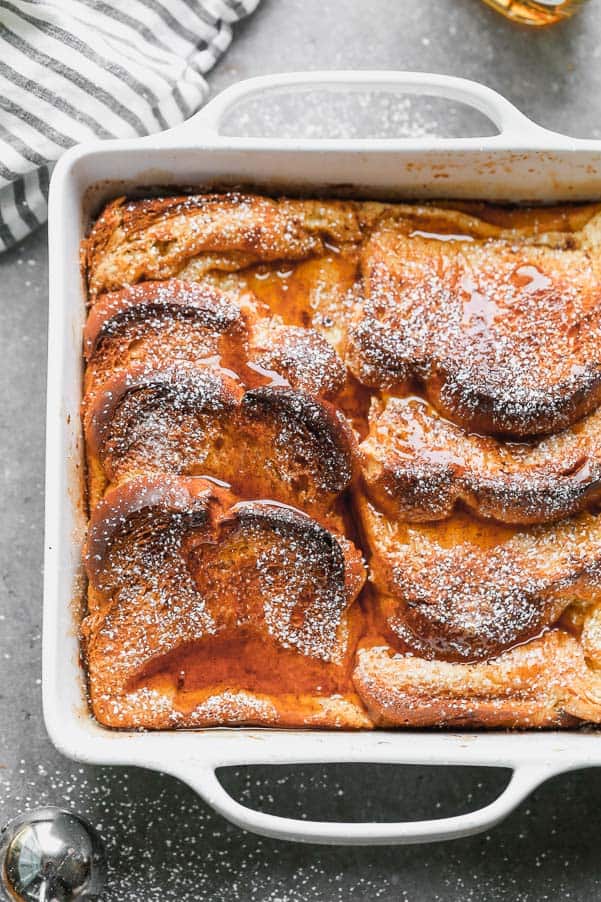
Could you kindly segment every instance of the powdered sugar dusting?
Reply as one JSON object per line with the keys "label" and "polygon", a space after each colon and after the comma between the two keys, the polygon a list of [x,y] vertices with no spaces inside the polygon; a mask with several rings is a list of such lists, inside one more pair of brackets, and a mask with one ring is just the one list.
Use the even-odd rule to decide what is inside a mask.
{"label": "powdered sugar dusting", "polygon": [[[283,649],[294,649],[307,658],[334,665],[342,664],[349,652],[342,621],[361,584],[348,584],[346,569],[361,564],[349,542],[344,547],[325,529],[301,513],[281,505],[246,503],[231,507],[228,493],[214,494],[210,483],[200,479],[162,483],[159,478],[154,484],[142,481],[111,490],[93,523],[87,559],[91,588],[90,613],[84,624],[93,708],[102,721],[114,726],[187,726],[219,722],[214,713],[220,710],[223,722],[274,722],[274,703],[224,689],[185,713],[177,708],[178,693],[185,688],[185,671],[168,690],[142,686],[131,692],[131,683],[150,680],[152,674],[143,669],[149,665],[160,672],[161,656],[194,642],[222,635],[230,636],[249,628],[272,638]],[[170,489],[181,492],[176,499],[185,512],[174,509]],[[210,672],[204,679],[210,687]]]}
{"label": "powdered sugar dusting", "polygon": [[476,431],[524,435],[558,431],[595,407],[599,399],[601,375],[599,306],[601,290],[588,250],[557,250],[544,246],[513,246],[509,241],[444,242],[399,235],[398,230],[384,224],[373,236],[365,252],[366,304],[351,335],[351,360],[358,376],[376,387],[393,387],[417,376],[449,418]]}
{"label": "powdered sugar dusting", "polygon": [[511,523],[549,522],[585,509],[598,498],[601,491],[601,413],[598,409],[580,422],[576,430],[570,429],[549,437],[518,443],[470,433],[442,418],[422,398],[389,398],[370,418],[370,434],[360,447],[366,459],[366,480],[371,496],[393,515],[412,520],[428,520],[448,516],[460,500],[481,515]]}
{"label": "powdered sugar dusting", "polygon": [[[359,556],[338,532],[364,537],[372,557],[367,623],[357,614],[358,630],[383,632],[402,659],[413,658],[435,682],[467,666],[475,694],[491,688],[477,661],[496,661],[519,652],[533,662],[538,647],[566,650],[567,635],[580,656],[579,630],[586,636],[587,664],[562,669],[563,690],[581,701],[569,709],[576,716],[598,718],[594,614],[601,590],[601,538],[592,507],[601,478],[597,404],[601,390],[595,229],[569,231],[567,214],[547,230],[509,219],[507,227],[452,209],[315,200],[296,201],[231,194],[116,202],[101,219],[88,247],[96,333],[87,376],[86,426],[92,461],[119,490],[130,491],[131,482],[177,477],[182,487],[209,476],[215,487],[205,520],[172,519],[178,537],[172,535],[159,500],[155,520],[142,528],[142,552],[121,519],[113,538],[136,562],[124,560],[108,598],[92,599],[88,630],[93,693],[98,712],[123,723],[143,712],[140,724],[173,727],[225,721],[269,723],[283,715],[273,695],[228,684],[202,698],[185,693],[186,675],[147,669],[154,656],[231,632],[239,636],[260,625],[265,644],[302,662],[345,668],[352,650],[347,616],[361,583]],[[312,679],[324,699],[302,722],[344,723],[352,689],[348,680],[324,691],[321,675]],[[413,717],[436,723],[436,712],[415,686]],[[498,700],[501,721],[522,690],[510,684]],[[547,708],[539,724],[563,722],[563,697]],[[110,670],[94,685],[94,654]],[[97,293],[129,282],[142,284],[107,295]],[[365,438],[360,448],[342,408]],[[157,536],[160,556],[143,561]],[[119,238],[107,251],[103,228]],[[360,382],[346,379],[341,355]],[[481,521],[464,512],[465,505],[489,520]],[[177,285],[159,280],[180,275]]]}

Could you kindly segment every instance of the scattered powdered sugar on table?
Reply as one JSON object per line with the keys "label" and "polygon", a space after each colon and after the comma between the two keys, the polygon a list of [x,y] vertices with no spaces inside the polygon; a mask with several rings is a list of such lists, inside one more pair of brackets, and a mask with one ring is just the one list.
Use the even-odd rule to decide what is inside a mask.
{"label": "scattered powdered sugar on table", "polygon": [[[51,751],[44,753],[44,763],[33,766],[30,759],[20,761],[7,773],[0,769],[0,811],[3,818],[37,805],[58,804],[87,816],[104,837],[110,864],[109,881],[101,902],[279,902],[369,902],[380,899],[408,902],[420,899],[436,902],[481,902],[486,899],[537,902],[586,898],[578,893],[578,875],[593,865],[578,833],[559,809],[550,814],[541,797],[522,806],[519,819],[511,818],[491,833],[448,844],[368,849],[332,848],[276,842],[241,832],[210,811],[186,786],[171,778],[134,769],[86,767],[64,761]],[[298,767],[278,770],[244,769],[227,772],[226,785],[243,803],[291,816],[364,818],[441,817],[486,803],[502,789],[507,778],[470,769],[386,768],[343,769]],[[595,806],[595,772],[564,778],[562,797],[566,810],[574,808],[586,819]]]}
{"label": "scattered powdered sugar on table", "polygon": [[[326,900],[377,899],[387,894],[386,882],[359,875],[352,888],[344,886],[344,869],[328,873],[315,853],[301,856],[285,890],[278,882],[277,858],[287,859],[292,846],[268,841],[239,831],[216,816],[186,788],[167,777],[157,777],[154,786],[150,787],[142,771],[91,769],[73,764],[70,774],[38,764],[37,773],[22,759],[18,773],[23,781],[22,793],[13,797],[11,815],[30,807],[57,803],[88,817],[104,838],[109,860],[109,882],[102,902],[183,902],[187,900],[287,902],[306,902],[319,898]],[[254,803],[274,801],[268,790],[275,780],[264,781],[249,777],[241,793],[242,802],[251,795]],[[344,793],[336,784],[330,785],[326,775],[320,788],[333,796]],[[10,783],[0,770],[0,798],[10,793]],[[317,884],[328,889],[323,895],[316,895]],[[288,776],[276,781],[281,785],[287,783]]]}

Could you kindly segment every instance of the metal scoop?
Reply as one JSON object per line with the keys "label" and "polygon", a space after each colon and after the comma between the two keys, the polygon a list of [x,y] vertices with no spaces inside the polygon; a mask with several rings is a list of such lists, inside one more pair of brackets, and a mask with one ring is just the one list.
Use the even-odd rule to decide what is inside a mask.
{"label": "metal scoop", "polygon": [[106,859],[102,841],[92,826],[76,814],[52,806],[28,812],[18,817],[3,828],[0,834],[0,879],[8,899],[29,902],[70,902],[74,900],[91,900],[98,898],[106,879]]}

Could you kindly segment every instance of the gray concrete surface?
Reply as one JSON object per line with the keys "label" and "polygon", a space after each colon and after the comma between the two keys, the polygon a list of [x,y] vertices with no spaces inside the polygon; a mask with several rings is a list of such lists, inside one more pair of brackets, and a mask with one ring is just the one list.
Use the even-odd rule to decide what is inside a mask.
{"label": "gray concrete surface", "polygon": [[[138,770],[84,767],[63,759],[48,743],[42,722],[40,692],[44,402],[47,278],[46,234],[40,232],[0,260],[0,439],[2,451],[0,502],[0,822],[28,806],[50,803],[72,806],[91,817],[107,841],[112,873],[105,899],[114,902],[190,902],[194,900],[277,902],[333,902],[337,900],[442,900],[446,902],[518,900],[595,900],[601,895],[598,837],[601,830],[601,770],[563,775],[544,786],[492,833],[451,843],[405,848],[359,849],[322,848],[273,842],[246,835],[217,817],[184,786],[171,778]],[[408,68],[453,73],[477,79],[499,90],[542,125],[574,135],[601,137],[601,3],[594,0],[571,22],[538,34],[509,25],[476,0],[265,0],[254,17],[239,28],[236,43],[209,79],[214,92],[239,79],[256,74],[302,68]],[[326,767],[238,770],[223,775],[228,787],[240,798],[271,811],[315,817],[380,818],[423,817],[455,813],[493,798],[507,778],[501,771]],[[381,120],[390,133],[453,132],[476,122],[444,107],[398,105]],[[335,132],[331,111],[310,103],[293,124],[284,113],[269,112],[264,128]],[[371,133],[374,121],[359,109],[346,120],[349,127]],[[253,129],[255,119],[242,116],[240,128]]]}

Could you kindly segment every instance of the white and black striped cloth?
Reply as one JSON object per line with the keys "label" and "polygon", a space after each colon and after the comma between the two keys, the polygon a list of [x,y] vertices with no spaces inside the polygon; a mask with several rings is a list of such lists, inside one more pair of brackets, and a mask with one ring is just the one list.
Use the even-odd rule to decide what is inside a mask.
{"label": "white and black striped cloth", "polygon": [[189,117],[203,102],[209,90],[203,76],[226,50],[232,38],[231,25],[257,7],[257,0],[41,0],[0,0],[0,252],[14,245],[46,219],[49,172],[64,149],[89,139],[139,136],[166,129]]}

